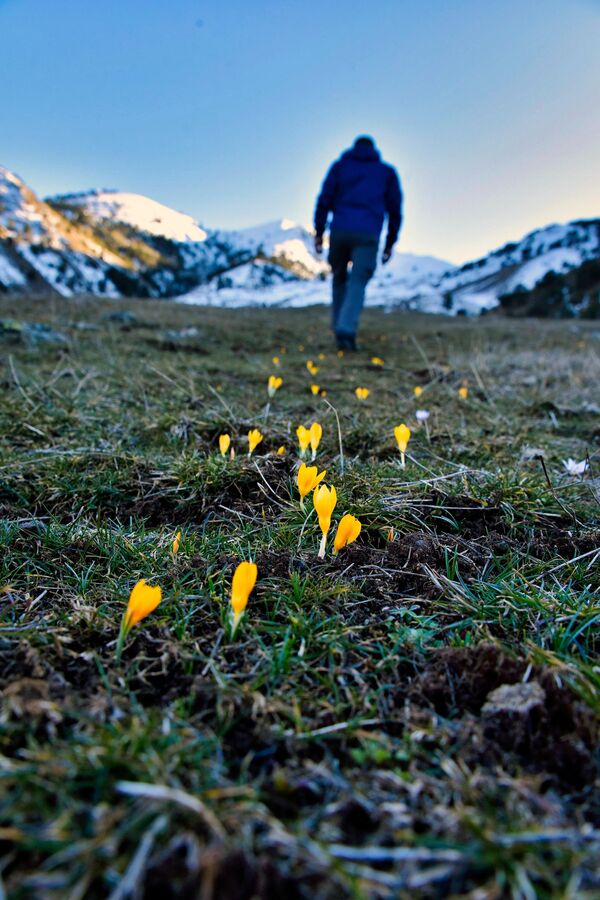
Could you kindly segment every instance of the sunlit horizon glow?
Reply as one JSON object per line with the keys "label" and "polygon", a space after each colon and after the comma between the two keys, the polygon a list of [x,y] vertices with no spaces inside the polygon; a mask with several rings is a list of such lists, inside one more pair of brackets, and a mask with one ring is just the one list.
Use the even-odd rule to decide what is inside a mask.
{"label": "sunlit horizon glow", "polygon": [[494,5],[467,0],[445,5],[431,0],[380,0],[372,5],[264,0],[254,6],[239,0],[174,0],[169,5],[156,0],[107,0],[102,4],[82,4],[72,0],[0,0],[0,78],[6,87],[0,111],[0,163],[19,174],[39,196],[103,187],[145,195],[187,214],[204,227],[241,228],[283,218],[310,224],[316,194],[328,166],[360,133],[372,133],[383,154],[399,171],[405,194],[405,221],[398,249],[462,263],[546,224],[600,216],[600,8],[598,0],[502,0]]}

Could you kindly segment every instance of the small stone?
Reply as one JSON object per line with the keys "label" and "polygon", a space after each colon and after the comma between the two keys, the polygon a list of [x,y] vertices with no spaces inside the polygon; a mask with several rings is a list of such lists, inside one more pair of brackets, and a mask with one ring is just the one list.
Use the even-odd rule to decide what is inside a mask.
{"label": "small stone", "polygon": [[528,683],[505,684],[500,686],[488,694],[481,713],[485,717],[495,716],[500,713],[511,713],[521,716],[526,716],[536,707],[544,704],[546,698],[544,691],[537,681],[527,682]]}
{"label": "small stone", "polygon": [[77,321],[69,323],[69,327],[77,331],[98,331],[99,327],[97,324],[90,322],[79,320],[81,321]]}
{"label": "small stone", "polygon": [[530,752],[536,733],[544,723],[546,716],[545,704],[546,695],[539,683],[533,681],[526,683],[504,684],[489,693],[481,711],[485,734],[505,749],[520,753]]}
{"label": "small stone", "polygon": [[164,333],[164,337],[171,340],[181,340],[199,336],[201,332],[197,327],[192,326],[176,330],[169,330]]}
{"label": "small stone", "polygon": [[110,322],[128,326],[132,326],[138,324],[138,319],[136,315],[128,310],[118,310],[102,316],[104,320]]}
{"label": "small stone", "polygon": [[43,323],[22,321],[11,319],[0,320],[0,337],[5,337],[30,345],[35,345],[41,342],[67,344],[68,342],[66,337],[50,328],[49,326]]}

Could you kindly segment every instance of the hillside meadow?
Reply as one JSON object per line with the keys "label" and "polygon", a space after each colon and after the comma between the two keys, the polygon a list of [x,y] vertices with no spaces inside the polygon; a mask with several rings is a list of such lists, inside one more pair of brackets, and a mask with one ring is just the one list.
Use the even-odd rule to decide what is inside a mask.
{"label": "hillside meadow", "polygon": [[[42,298],[0,299],[0,898],[202,898],[208,900],[323,898],[591,898],[600,896],[600,808],[598,755],[600,584],[600,330],[594,322],[448,318],[366,312],[360,353],[338,356],[332,348],[326,310],[205,309],[162,302]],[[314,464],[338,493],[324,558],[317,557],[321,535],[310,493],[299,506],[297,426],[323,426]],[[162,588],[162,603],[127,634],[119,661],[116,643],[130,592],[140,578]],[[256,562],[258,578],[235,634],[231,628],[230,580],[239,561]],[[359,538],[333,555],[335,527],[346,512],[362,522]],[[412,430],[403,468],[393,429],[403,422]],[[249,458],[247,434],[252,428],[264,435]],[[228,434],[236,456],[218,450],[221,434]],[[282,377],[281,386],[267,398],[268,376]]]}

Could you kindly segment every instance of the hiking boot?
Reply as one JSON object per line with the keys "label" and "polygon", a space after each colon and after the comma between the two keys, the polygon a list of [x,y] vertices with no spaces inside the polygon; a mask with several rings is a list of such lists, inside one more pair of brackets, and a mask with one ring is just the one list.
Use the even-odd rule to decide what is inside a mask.
{"label": "hiking boot", "polygon": [[359,349],[356,344],[355,336],[347,334],[337,333],[336,336],[336,341],[337,349],[339,350],[355,352]]}

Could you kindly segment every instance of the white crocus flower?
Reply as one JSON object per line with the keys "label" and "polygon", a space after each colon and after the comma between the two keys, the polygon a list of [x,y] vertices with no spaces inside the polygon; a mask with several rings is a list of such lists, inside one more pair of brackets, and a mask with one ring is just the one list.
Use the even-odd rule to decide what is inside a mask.
{"label": "white crocus flower", "polygon": [[416,420],[420,422],[426,421],[430,415],[430,411],[423,409],[418,409],[415,413]]}
{"label": "white crocus flower", "polygon": [[563,460],[563,465],[569,475],[577,476],[585,474],[588,464],[587,458],[579,462],[578,462],[571,458],[566,459],[568,460]]}

